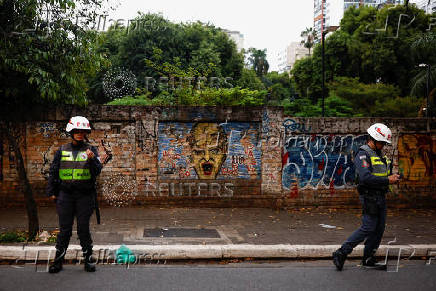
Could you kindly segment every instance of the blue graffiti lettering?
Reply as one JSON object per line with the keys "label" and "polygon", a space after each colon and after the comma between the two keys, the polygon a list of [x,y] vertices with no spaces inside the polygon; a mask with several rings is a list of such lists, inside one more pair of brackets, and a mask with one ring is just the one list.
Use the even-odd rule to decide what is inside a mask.
{"label": "blue graffiti lettering", "polygon": [[294,185],[298,185],[299,188],[312,188],[317,189],[320,184],[326,188],[351,186],[354,182],[355,173],[353,163],[353,156],[361,145],[365,144],[366,140],[365,135],[357,136],[354,137],[350,135],[343,136],[323,135],[300,135],[290,137],[284,145],[282,184],[285,189],[290,189]]}

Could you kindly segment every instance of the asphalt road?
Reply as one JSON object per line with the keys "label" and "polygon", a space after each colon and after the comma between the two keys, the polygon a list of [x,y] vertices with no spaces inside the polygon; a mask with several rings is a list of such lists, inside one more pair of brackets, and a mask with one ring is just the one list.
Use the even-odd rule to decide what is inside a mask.
{"label": "asphalt road", "polygon": [[[81,289],[90,290],[421,290],[436,290],[436,262],[426,266],[426,261],[418,260],[416,261],[402,261],[398,272],[391,272],[361,269],[358,261],[347,261],[344,271],[340,272],[336,271],[330,261],[310,261],[306,262],[294,261],[234,263],[228,264],[210,263],[170,265],[139,265],[127,270],[125,266],[98,265],[96,273],[87,273],[83,271],[83,265],[66,265],[60,274],[52,274],[41,272],[35,272],[35,266],[29,265],[22,267],[6,265],[0,266],[0,290],[77,290]],[[44,266],[39,266],[38,271],[44,271]],[[393,267],[388,270],[396,271]]]}

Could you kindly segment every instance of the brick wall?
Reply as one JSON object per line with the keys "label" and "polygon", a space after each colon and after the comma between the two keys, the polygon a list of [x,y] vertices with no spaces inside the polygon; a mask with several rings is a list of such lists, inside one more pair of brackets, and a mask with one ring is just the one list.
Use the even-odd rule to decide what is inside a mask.
{"label": "brick wall", "polygon": [[[70,116],[79,115],[87,116],[95,129],[89,137],[91,144],[98,146],[100,157],[113,156],[106,164],[98,180],[100,199],[105,206],[147,205],[170,206],[228,207],[343,206],[358,205],[352,162],[353,153],[365,142],[366,129],[375,122],[383,122],[393,130],[393,147],[387,147],[387,155],[394,158],[394,171],[404,174],[403,183],[394,187],[388,197],[391,203],[400,207],[435,206],[436,150],[436,140],[435,119],[429,124],[426,119],[315,118],[297,118],[284,116],[280,107],[148,107],[92,106],[86,109],[70,107],[39,111],[33,120],[17,126],[22,136],[22,147],[27,173],[39,205],[49,204],[44,192],[50,163],[57,148],[71,139],[63,131]],[[4,136],[0,136],[0,206],[19,206],[24,203],[14,164],[14,156]]]}

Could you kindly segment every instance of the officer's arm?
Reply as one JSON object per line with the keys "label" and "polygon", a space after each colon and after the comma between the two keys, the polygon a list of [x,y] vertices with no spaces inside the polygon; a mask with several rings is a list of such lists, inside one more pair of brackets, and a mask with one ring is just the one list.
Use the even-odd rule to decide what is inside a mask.
{"label": "officer's arm", "polygon": [[46,189],[46,195],[50,197],[51,196],[58,196],[58,190],[60,182],[59,177],[59,169],[60,165],[61,153],[60,149],[56,151],[55,155],[50,167],[49,174],[48,183]]}
{"label": "officer's arm", "polygon": [[370,159],[365,152],[360,151],[355,157],[354,162],[355,168],[359,177],[359,184],[373,188],[383,186],[389,186],[389,180],[387,177],[383,177],[372,175],[370,169]]}
{"label": "officer's arm", "polygon": [[91,160],[90,158],[91,170],[94,177],[95,177],[99,175],[102,169],[102,165],[100,159],[97,148],[93,146],[90,148],[93,153],[94,153],[94,156]]}

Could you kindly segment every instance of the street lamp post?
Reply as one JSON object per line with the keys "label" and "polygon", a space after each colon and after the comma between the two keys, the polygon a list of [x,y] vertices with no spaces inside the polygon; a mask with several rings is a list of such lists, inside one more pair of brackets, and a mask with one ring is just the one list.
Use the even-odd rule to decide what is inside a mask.
{"label": "street lamp post", "polygon": [[426,106],[425,111],[426,117],[430,117],[431,115],[430,110],[429,97],[429,93],[430,95],[429,89],[431,66],[430,64],[420,64],[419,67],[427,67],[426,80]]}

